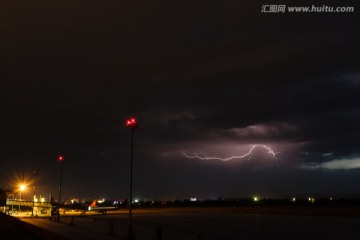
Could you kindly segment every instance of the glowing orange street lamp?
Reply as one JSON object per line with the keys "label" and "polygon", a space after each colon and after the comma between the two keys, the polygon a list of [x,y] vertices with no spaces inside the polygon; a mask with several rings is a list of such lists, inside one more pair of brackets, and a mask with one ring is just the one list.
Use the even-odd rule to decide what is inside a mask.
{"label": "glowing orange street lamp", "polygon": [[139,126],[137,120],[133,117],[126,120],[126,126],[131,128],[131,151],[130,170],[130,184],[129,189],[130,187],[129,200],[129,226],[128,239],[131,240],[135,239],[135,235],[132,228],[132,178],[133,160],[133,136],[134,130],[138,128]]}

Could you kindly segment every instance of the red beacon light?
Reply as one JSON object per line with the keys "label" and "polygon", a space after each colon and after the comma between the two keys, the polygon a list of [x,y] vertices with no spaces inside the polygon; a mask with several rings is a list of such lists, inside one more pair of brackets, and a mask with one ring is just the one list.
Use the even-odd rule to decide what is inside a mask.
{"label": "red beacon light", "polygon": [[58,160],[60,161],[64,161],[64,157],[60,155],[59,157],[58,155]]}
{"label": "red beacon light", "polygon": [[135,118],[131,118],[127,120],[126,121],[126,126],[129,127],[138,127],[138,123],[136,119]]}

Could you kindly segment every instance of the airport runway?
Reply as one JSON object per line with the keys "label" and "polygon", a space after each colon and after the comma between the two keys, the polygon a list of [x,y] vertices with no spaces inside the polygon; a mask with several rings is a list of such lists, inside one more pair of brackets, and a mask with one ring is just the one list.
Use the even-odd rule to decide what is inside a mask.
{"label": "airport runway", "polygon": [[[331,240],[342,239],[360,239],[360,218],[352,216],[325,216],[303,215],[271,214],[245,213],[230,209],[204,209],[200,210],[178,209],[163,209],[159,210],[136,210],[133,217],[134,230],[138,240],[146,240],[157,239],[157,229],[161,227],[162,239],[167,240],[184,240],[188,239],[221,240],[235,240],[239,239],[244,240],[274,239],[279,240],[300,240],[309,239],[313,240],[322,239]],[[98,239],[124,239],[126,235],[128,226],[128,216],[125,211],[119,211],[106,215],[73,215],[63,216],[60,223],[51,221],[47,218],[22,218],[23,221],[30,223],[71,239],[97,240]]]}

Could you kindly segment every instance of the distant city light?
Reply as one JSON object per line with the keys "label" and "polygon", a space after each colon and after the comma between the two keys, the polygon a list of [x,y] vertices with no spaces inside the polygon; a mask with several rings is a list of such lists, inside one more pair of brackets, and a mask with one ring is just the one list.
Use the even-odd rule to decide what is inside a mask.
{"label": "distant city light", "polygon": [[59,157],[58,155],[58,160],[60,161],[64,161],[64,157],[60,155]]}
{"label": "distant city light", "polygon": [[296,202],[296,198],[294,196],[292,199],[292,202]]}
{"label": "distant city light", "polygon": [[79,203],[79,199],[78,198],[74,198],[69,201],[73,204],[76,203]]}
{"label": "distant city light", "polygon": [[196,202],[197,200],[197,198],[190,198],[191,203],[192,202]]}
{"label": "distant city light", "polygon": [[253,197],[253,200],[256,202],[260,201],[259,200],[259,198],[257,197]]}

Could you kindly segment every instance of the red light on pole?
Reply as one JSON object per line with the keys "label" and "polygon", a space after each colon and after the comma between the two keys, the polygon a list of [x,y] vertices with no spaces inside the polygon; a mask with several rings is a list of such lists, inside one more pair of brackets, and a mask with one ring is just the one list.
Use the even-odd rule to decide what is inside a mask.
{"label": "red light on pole", "polygon": [[126,126],[129,127],[138,127],[138,123],[136,119],[133,117],[131,119],[130,117],[127,121],[126,119]]}
{"label": "red light on pole", "polygon": [[128,240],[133,240],[135,239],[135,235],[132,228],[132,181],[133,175],[132,177],[133,167],[133,141],[134,129],[135,131],[138,127],[138,123],[137,120],[133,117],[130,118],[126,120],[126,127],[132,128],[131,129],[131,150],[130,169],[130,182],[129,191],[130,189],[129,196],[129,223]]}
{"label": "red light on pole", "polygon": [[[62,182],[63,168],[64,160],[65,160],[63,156],[61,155],[58,156],[58,160],[60,163],[60,176],[59,189],[58,206],[58,210],[60,209],[61,203],[61,198],[62,186]],[[60,221],[60,215],[58,211],[57,220],[58,221]]]}

